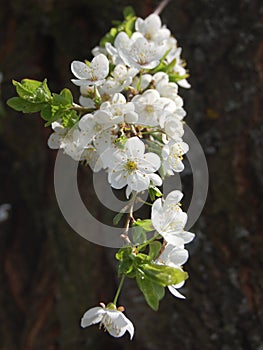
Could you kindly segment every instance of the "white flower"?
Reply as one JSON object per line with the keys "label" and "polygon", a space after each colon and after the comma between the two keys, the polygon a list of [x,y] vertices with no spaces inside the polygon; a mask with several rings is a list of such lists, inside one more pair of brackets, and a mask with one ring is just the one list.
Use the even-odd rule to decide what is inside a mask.
{"label": "white flower", "polygon": [[84,85],[100,85],[104,83],[105,79],[109,73],[109,62],[107,58],[104,54],[100,54],[95,56],[89,65],[79,61],[72,61],[71,67],[72,73],[79,79],[71,79],[74,84],[79,86]]}
{"label": "white flower", "polygon": [[123,89],[131,84],[134,76],[138,73],[138,70],[133,68],[128,68],[124,65],[122,64],[118,64],[114,69],[112,73],[111,72],[111,77],[107,79],[105,83],[101,85],[101,89],[104,93],[111,94],[119,92],[121,92]]}
{"label": "white flower", "polygon": [[184,133],[183,125],[182,121],[178,119],[175,115],[167,115],[163,114],[160,118],[159,122],[161,127],[162,128],[163,128],[169,139],[169,138],[176,141],[181,141],[181,139]]}
{"label": "white flower", "polygon": [[164,146],[162,150],[162,164],[164,172],[164,174],[171,175],[175,174],[173,173],[175,172],[179,172],[183,171],[184,167],[184,165],[182,161],[183,157],[182,156],[189,151],[189,146],[184,142],[179,142],[172,140],[165,145]]}
{"label": "white flower", "polygon": [[117,36],[115,40],[114,45],[116,49],[118,54],[125,64],[131,67],[139,69],[151,69],[156,67],[159,63],[161,58],[164,54],[166,49],[165,45],[158,45],[145,39],[140,33],[135,32],[130,39],[125,32],[120,32]]}
{"label": "white flower", "polygon": [[169,38],[170,36],[170,30],[169,30],[164,26],[160,26],[162,25],[160,17],[156,14],[152,14],[143,20],[142,18],[137,18],[136,22],[135,23],[135,30],[143,34],[146,39],[149,40],[157,42],[161,42]]}
{"label": "white flower", "polygon": [[[177,42],[175,38],[171,37],[170,37],[168,41],[167,45],[170,50],[166,58],[167,62],[170,63],[174,60],[176,60],[175,66],[174,67],[174,71],[179,74],[177,75],[183,76],[187,73],[184,67],[184,61],[180,58],[182,50],[181,48],[177,46]],[[177,80],[177,84],[185,88],[190,88],[191,86],[186,79],[182,79],[178,81]]]}
{"label": "white flower", "polygon": [[160,159],[158,155],[150,152],[145,154],[145,144],[137,137],[133,137],[128,139],[123,149],[119,149],[118,147],[107,149],[102,155],[102,160],[105,166],[109,168],[108,180],[112,187],[118,189],[122,188],[127,185],[126,193],[127,199],[132,191],[140,192],[149,188],[150,182],[158,186],[162,184],[161,178],[155,173],[160,168]]}
{"label": "white flower", "polygon": [[95,307],[87,311],[86,311],[81,320],[81,327],[84,328],[97,323],[100,323],[100,329],[102,326],[114,337],[120,337],[124,335],[127,330],[130,335],[130,339],[132,339],[134,334],[134,327],[131,321],[120,311],[116,309],[108,309],[104,307]]}
{"label": "white flower", "polygon": [[77,126],[76,126],[69,130],[69,131],[63,138],[61,141],[60,148],[64,150],[64,152],[72,158],[77,161],[86,159],[85,158],[85,156],[83,152],[84,152],[86,148],[90,146],[89,144],[91,140],[90,135],[88,135],[79,130]]}
{"label": "white flower", "polygon": [[161,98],[157,90],[151,89],[146,91],[141,95],[136,95],[132,100],[135,106],[135,110],[138,115],[138,119],[137,123],[140,125],[155,126],[159,125],[159,117],[162,115],[166,115],[170,113],[173,108],[171,108],[172,104],[172,101],[164,98]]}
{"label": "white flower", "polygon": [[138,116],[136,112],[135,111],[135,107],[133,103],[131,102],[126,102],[126,99],[123,94],[119,93],[115,93],[112,98],[111,101],[107,101],[101,104],[100,109],[102,111],[109,113],[109,118],[110,118],[117,121],[114,123],[123,123],[121,122],[133,123],[137,122],[138,118]]}
{"label": "white flower", "polygon": [[[183,246],[181,247],[176,247],[168,243],[165,247],[164,251],[162,253],[158,258],[157,263],[172,267],[181,269],[181,266],[187,261],[189,256],[188,252]],[[183,281],[179,283],[174,285],[169,285],[168,288],[171,293],[176,297],[180,298],[185,299],[185,298],[177,289],[181,288],[184,285],[185,281]]]}
{"label": "white flower", "polygon": [[69,129],[64,127],[60,122],[56,121],[51,124],[52,128],[54,131],[49,137],[48,142],[47,142],[49,147],[52,149],[59,149],[63,138],[64,138],[67,133]]}
{"label": "white flower", "polygon": [[109,129],[118,123],[122,121],[122,118],[118,116],[114,116],[110,115],[105,111],[101,110],[97,110],[94,114],[87,114],[83,116],[80,120],[78,124],[79,127],[82,132],[83,138],[84,136],[89,143],[94,137],[95,136],[100,133],[107,129]]}
{"label": "white flower", "polygon": [[193,240],[194,234],[190,232],[185,231],[184,227],[187,221],[187,214],[180,209],[179,203],[183,196],[182,192],[176,190],[169,193],[163,203],[161,198],[158,199],[153,203],[151,217],[153,226],[164,238],[167,242],[175,246],[179,247]]}

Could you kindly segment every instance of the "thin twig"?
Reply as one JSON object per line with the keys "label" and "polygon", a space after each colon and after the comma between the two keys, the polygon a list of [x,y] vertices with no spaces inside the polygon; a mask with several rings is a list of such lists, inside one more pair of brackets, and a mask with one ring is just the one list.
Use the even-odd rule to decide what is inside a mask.
{"label": "thin twig", "polygon": [[159,15],[164,9],[168,4],[170,1],[171,0],[163,0],[158,6],[153,13]]}
{"label": "thin twig", "polygon": [[136,198],[136,194],[133,194],[133,196],[130,202],[130,208],[127,217],[126,222],[124,227],[124,231],[121,235],[121,239],[122,238],[129,244],[131,244],[131,242],[128,235],[129,227],[131,222],[134,222],[133,211],[134,203]]}

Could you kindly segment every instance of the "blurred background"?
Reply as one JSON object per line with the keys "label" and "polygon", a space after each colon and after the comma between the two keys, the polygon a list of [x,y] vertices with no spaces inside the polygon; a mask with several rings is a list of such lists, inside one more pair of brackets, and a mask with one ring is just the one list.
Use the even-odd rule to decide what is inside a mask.
{"label": "blurred background", "polygon": [[[263,5],[261,0],[172,0],[161,16],[183,48],[183,57],[187,60],[192,88],[187,90],[180,89],[188,115],[186,120],[197,136],[205,152],[209,168],[210,182],[208,197],[204,211],[192,230],[198,237],[189,245],[191,257],[185,267],[191,276],[184,289],[187,300],[175,299],[167,292],[158,312],[150,310],[134,283],[126,283],[120,301],[126,308],[128,317],[135,323],[136,331],[134,341],[130,342],[127,335],[120,339],[112,338],[95,326],[85,329],[80,328],[79,322],[83,313],[101,301],[108,302],[114,294],[118,283],[113,258],[115,250],[90,243],[71,230],[59,210],[54,194],[53,173],[56,152],[48,149],[47,140],[51,131],[37,115],[18,114],[6,106],[6,100],[15,94],[11,79],[32,78],[42,80],[47,77],[51,91],[57,92],[68,86],[78,98],[78,90],[71,82],[70,64],[73,59],[82,60],[91,58],[90,51],[109,28],[113,19],[121,19],[124,6],[132,5],[138,16],[145,17],[157,7],[159,1],[149,0],[121,1],[92,0],[12,0],[8,2],[0,0],[0,50],[1,94],[0,125],[0,204],[8,204],[8,215],[0,216],[0,350],[73,350],[77,349],[152,350],[162,349],[195,350],[201,348],[205,350],[263,350],[263,235],[262,231],[263,155],[262,83],[263,79]],[[99,215],[104,215],[90,185],[91,174],[88,169],[79,168],[80,184],[88,201],[94,203],[93,210]],[[184,176],[185,207],[191,195],[191,173]]]}

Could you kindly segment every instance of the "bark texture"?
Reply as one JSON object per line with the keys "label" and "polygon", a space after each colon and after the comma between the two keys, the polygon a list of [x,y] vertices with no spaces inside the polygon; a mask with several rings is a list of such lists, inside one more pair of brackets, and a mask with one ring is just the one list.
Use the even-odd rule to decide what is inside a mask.
{"label": "bark texture", "polygon": [[[210,187],[205,209],[192,231],[198,235],[190,247],[191,258],[185,267],[191,277],[185,288],[186,301],[176,300],[167,293],[158,313],[149,310],[132,280],[126,283],[120,302],[126,306],[128,317],[134,321],[136,328],[135,340],[131,343],[127,337],[116,340],[94,327],[84,330],[79,328],[79,319],[85,310],[101,301],[107,302],[114,294],[117,282],[113,259],[114,251],[89,243],[71,230],[62,216],[56,203],[53,186],[54,151],[48,150],[46,143],[50,130],[45,129],[39,117],[18,115],[5,106],[5,100],[15,94],[10,79],[20,80],[25,77],[39,79],[47,78],[53,91],[59,91],[64,87],[70,87],[78,96],[78,91],[71,86],[69,65],[72,60],[90,58],[90,51],[110,26],[112,19],[120,19],[122,9],[129,1],[44,0],[30,1],[15,0],[8,2],[0,0],[0,69],[5,77],[1,85],[0,136],[0,178],[1,184],[0,203],[11,203],[10,219],[0,224],[0,308],[0,348],[4,350],[43,350],[112,349],[155,350],[159,349],[210,350],[263,350],[263,280],[262,276],[263,256],[263,237],[261,228],[263,184],[262,176],[263,168],[262,145],[263,139],[262,98],[263,68],[263,47],[262,26],[263,6],[261,1],[233,0],[172,0],[162,14],[163,21],[172,31],[183,48],[183,56],[190,67],[192,90],[182,92],[188,114],[187,121],[198,137],[205,151],[209,167]],[[91,173],[82,169],[80,175],[86,195],[96,215],[103,216],[103,212],[90,187]],[[147,16],[156,6],[158,2],[148,0],[130,2],[139,16]],[[184,175],[183,180],[185,185],[186,201],[191,197],[191,175]]]}

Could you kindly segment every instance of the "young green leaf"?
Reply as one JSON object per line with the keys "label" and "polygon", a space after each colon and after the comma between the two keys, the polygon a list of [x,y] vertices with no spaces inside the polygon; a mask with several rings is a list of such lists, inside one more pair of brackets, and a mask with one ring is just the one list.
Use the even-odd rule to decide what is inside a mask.
{"label": "young green leaf", "polygon": [[135,16],[135,12],[134,9],[130,6],[128,6],[124,8],[123,13],[124,18],[127,20]]}
{"label": "young green leaf", "polygon": [[67,105],[71,106],[73,103],[73,98],[72,94],[70,90],[66,88],[65,88],[60,92],[60,96],[62,96],[67,103]]}
{"label": "young green leaf", "polygon": [[158,197],[156,198],[162,197],[163,194],[162,193],[156,186],[151,186],[153,187],[149,187],[149,194],[151,201],[154,201],[156,197]]}
{"label": "young green leaf", "polygon": [[158,241],[154,241],[149,244],[149,255],[151,259],[152,260],[154,261],[159,255],[160,251],[162,247],[162,244]]}
{"label": "young green leaf", "polygon": [[138,226],[142,228],[147,232],[153,231],[154,228],[153,228],[151,219],[147,219],[143,220],[137,219],[139,220],[135,221],[133,225],[136,226]]}
{"label": "young green leaf", "polygon": [[159,306],[159,301],[163,298],[165,294],[165,290],[164,287],[153,282],[146,277],[145,278],[144,274],[138,273],[136,276],[136,281],[139,288],[143,294],[148,305],[155,311],[157,311]]}
{"label": "young green leaf", "polygon": [[160,265],[152,263],[148,263],[141,266],[140,268],[144,273],[147,278],[153,282],[161,285],[165,287],[166,286],[170,285],[177,284],[187,279],[188,275],[187,273],[178,268],[170,267],[171,266]]}
{"label": "young green leaf", "polygon": [[145,241],[146,243],[147,237],[146,232],[143,227],[137,226],[133,226],[131,230],[132,240],[135,245],[144,243]]}
{"label": "young green leaf", "polygon": [[36,104],[32,104],[32,103],[25,100],[20,97],[12,97],[7,101],[7,105],[17,111],[19,111],[25,113],[33,113],[38,112],[46,105],[42,103]]}
{"label": "young green leaf", "polygon": [[121,212],[117,214],[116,214],[113,219],[113,224],[116,225],[119,223],[124,214],[125,213]]}
{"label": "young green leaf", "polygon": [[51,97],[51,93],[47,85],[47,83],[46,79],[42,82],[41,82],[34,80],[27,79],[23,79],[20,83],[16,81],[13,81],[13,84],[16,88],[17,94],[23,99],[29,102],[34,103],[41,103],[50,101]]}

